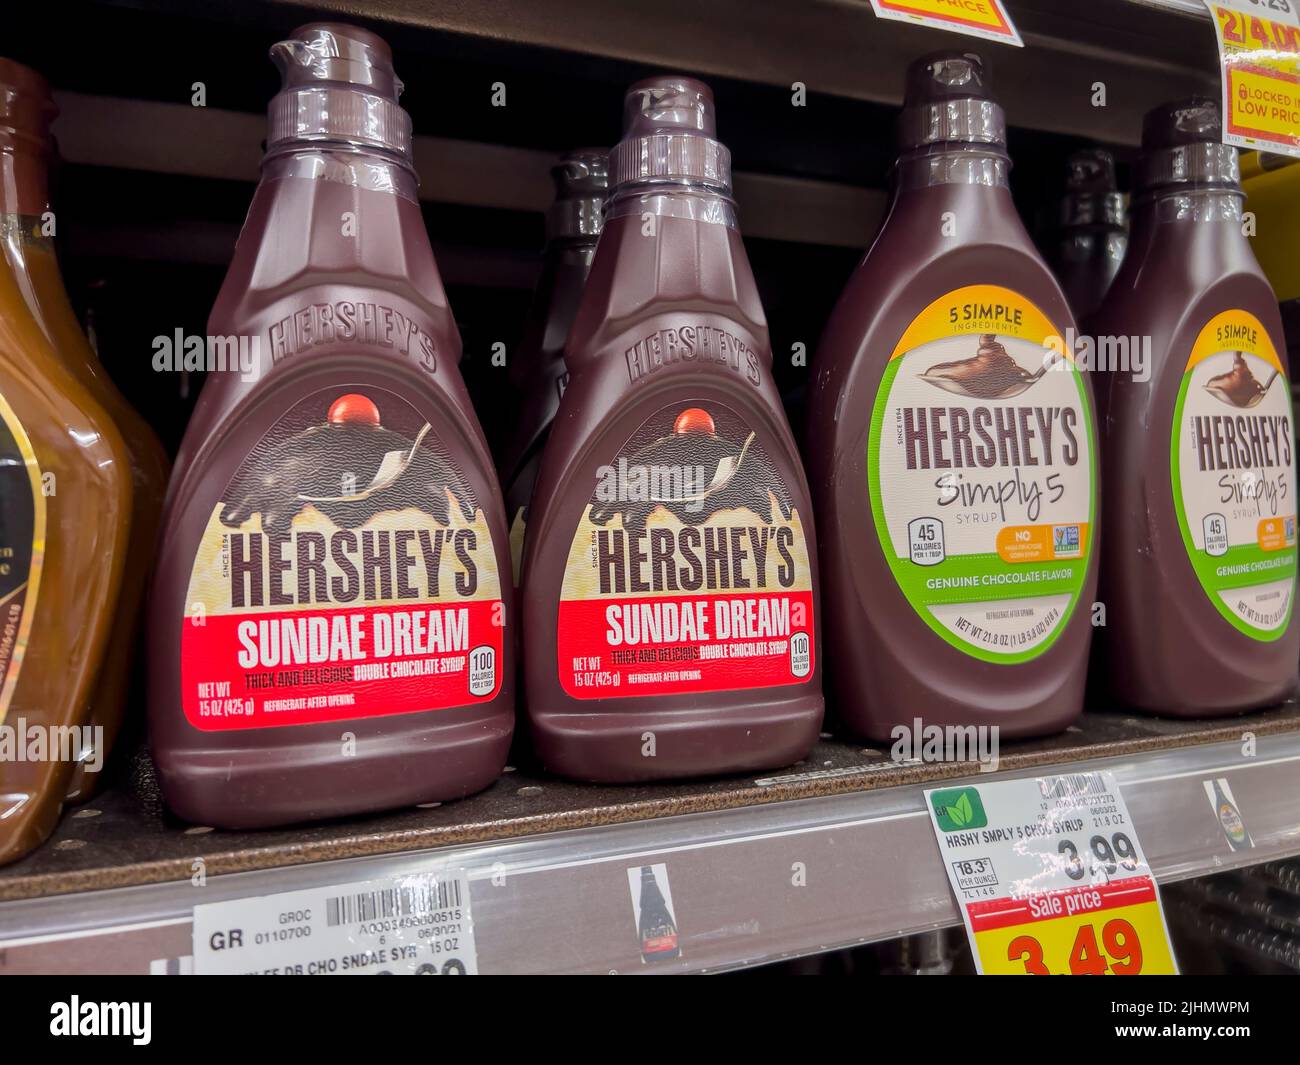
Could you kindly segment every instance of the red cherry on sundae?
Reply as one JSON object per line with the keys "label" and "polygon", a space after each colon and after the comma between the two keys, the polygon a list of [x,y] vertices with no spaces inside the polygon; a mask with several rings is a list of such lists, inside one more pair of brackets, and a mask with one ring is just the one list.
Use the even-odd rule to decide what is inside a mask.
{"label": "red cherry on sundae", "polygon": [[682,411],[677,417],[674,424],[674,432],[679,434],[694,433],[702,433],[714,436],[716,432],[714,422],[711,416],[706,410],[699,408],[689,408]]}
{"label": "red cherry on sundae", "polygon": [[376,404],[366,396],[358,394],[345,394],[336,399],[330,406],[327,416],[328,423],[332,425],[354,424],[380,426],[380,416]]}

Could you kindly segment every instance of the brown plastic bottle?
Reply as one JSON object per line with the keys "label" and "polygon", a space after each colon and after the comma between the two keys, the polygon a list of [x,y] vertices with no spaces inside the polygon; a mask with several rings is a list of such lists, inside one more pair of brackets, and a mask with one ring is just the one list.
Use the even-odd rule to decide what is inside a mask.
{"label": "brown plastic bottle", "polygon": [[1084,319],[1099,307],[1124,258],[1128,241],[1127,214],[1123,195],[1118,190],[1113,156],[1102,148],[1077,151],[1069,158],[1066,195],[1062,198],[1059,225],[1053,249],[1053,268],[1077,320]]}
{"label": "brown plastic bottle", "polygon": [[608,151],[604,149],[580,149],[564,154],[551,169],[557,196],[546,217],[547,240],[542,273],[532,301],[518,353],[510,368],[511,385],[518,400],[514,429],[499,466],[510,529],[514,581],[517,587],[527,520],[527,509],[549,431],[569,376],[564,364],[564,345],[588,275],[603,222],[603,207],[608,187]]}
{"label": "brown plastic bottle", "polygon": [[47,126],[57,113],[46,82],[38,73],[10,60],[0,58],[0,91],[29,102],[14,117],[29,117],[32,123],[15,142],[14,151],[0,156],[5,178],[0,184],[0,239],[6,261],[24,298],[63,365],[111,417],[130,453],[133,488],[131,521],[122,586],[107,649],[93,691],[89,725],[103,730],[94,751],[86,750],[72,772],[67,802],[89,799],[97,786],[100,770],[111,751],[122,724],[136,656],[139,613],[152,564],[169,463],[155,434],[115,387],[81,329],[64,288],[49,229],[48,160],[51,150]]}
{"label": "brown plastic bottle", "polygon": [[1074,321],[1060,289],[1031,242],[1011,202],[1003,110],[988,97],[979,55],[948,51],[922,59],[911,66],[901,120],[897,191],[887,220],[832,313],[817,354],[809,410],[809,470],[817,503],[832,681],[840,716],[851,731],[881,741],[919,717],[927,725],[999,725],[1003,739],[1063,729],[1081,710],[1091,631],[1089,616],[1095,585],[1096,466],[1091,392],[1070,361],[1055,357]]}
{"label": "brown plastic bottle", "polygon": [[[0,865],[22,856],[45,839],[56,824],[74,768],[86,742],[85,734],[66,730],[87,725],[93,688],[114,624],[125,559],[131,507],[131,476],[127,449],[106,411],[67,368],[32,314],[7,259],[0,263],[0,448],[3,489],[0,493],[0,602],[4,611],[0,646],[0,720],[5,726],[5,750],[0,761]],[[30,131],[49,119],[40,100],[8,82],[0,87],[0,165],[6,178],[4,211],[37,216],[46,205],[29,198],[39,183],[29,179],[35,156]]]}
{"label": "brown plastic bottle", "polygon": [[730,156],[716,139],[713,100],[706,86],[687,77],[663,76],[637,83],[626,94],[624,138],[611,153],[611,195],[594,263],[564,351],[570,379],[553,425],[531,503],[521,591],[524,612],[526,695],[534,744],[545,766],[565,776],[613,783],[787,765],[803,756],[816,740],[823,714],[816,615],[817,576],[811,513],[803,471],[772,378],[768,330],[730,200]]}
{"label": "brown plastic bottle", "polygon": [[261,352],[251,373],[212,368],[182,445],[169,491],[149,620],[151,747],[165,798],[178,816],[205,824],[242,829],[460,797],[492,783],[503,766],[513,728],[510,559],[499,486],[458,369],[460,342],[417,205],[409,118],[396,103],[401,90],[387,46],[373,33],[345,26],[314,22],[271,49],[285,82],[270,106],[270,134],[261,179],[208,327],[211,337],[238,338]]}
{"label": "brown plastic bottle", "polygon": [[1110,373],[1104,460],[1106,532],[1103,542],[1106,672],[1116,698],[1136,709],[1182,716],[1201,716],[1261,706],[1280,700],[1296,689],[1300,634],[1293,608],[1296,574],[1294,429],[1285,346],[1277,300],[1244,235],[1237,149],[1219,143],[1221,127],[1217,102],[1193,99],[1154,110],[1146,118],[1130,253],[1088,331],[1098,337],[1149,338],[1152,357],[1148,380],[1129,372]]}

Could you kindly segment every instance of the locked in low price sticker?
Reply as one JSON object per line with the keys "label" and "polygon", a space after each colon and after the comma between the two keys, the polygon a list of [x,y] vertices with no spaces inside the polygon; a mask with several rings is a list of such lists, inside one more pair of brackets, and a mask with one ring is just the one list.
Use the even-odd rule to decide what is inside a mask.
{"label": "locked in low price sticker", "polygon": [[1157,887],[1119,790],[1111,773],[1093,773],[1008,781],[927,791],[927,806],[980,973],[1006,975],[1128,975],[1177,973]]}
{"label": "locked in low price sticker", "polygon": [[1222,70],[1222,103],[1224,118],[1223,142],[1233,145],[1300,156],[1300,0],[1206,0],[1215,24]]}
{"label": "locked in low price sticker", "polygon": [[869,0],[877,17],[928,26],[1022,47],[1023,43],[1001,0]]}

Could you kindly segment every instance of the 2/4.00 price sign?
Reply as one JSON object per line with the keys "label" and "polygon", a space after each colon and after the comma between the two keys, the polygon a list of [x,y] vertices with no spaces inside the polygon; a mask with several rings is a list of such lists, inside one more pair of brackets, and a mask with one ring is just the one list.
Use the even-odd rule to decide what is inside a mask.
{"label": "2/4.00 price sign", "polygon": [[927,791],[927,804],[951,884],[961,909],[978,970],[984,974],[1075,975],[1171,974],[1177,972],[1156,885],[1114,778],[1107,772],[1008,781]]}

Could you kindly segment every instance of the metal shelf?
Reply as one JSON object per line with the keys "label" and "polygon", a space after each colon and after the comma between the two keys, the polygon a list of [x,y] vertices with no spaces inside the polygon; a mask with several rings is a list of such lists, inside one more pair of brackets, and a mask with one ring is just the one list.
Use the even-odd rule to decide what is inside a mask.
{"label": "metal shelf", "polygon": [[[583,787],[521,772],[509,772],[487,793],[461,802],[353,821],[258,833],[195,832],[166,819],[141,762],[135,788],[118,789],[68,817],[47,847],[0,875],[0,972],[184,971],[190,951],[190,914],[198,904],[454,867],[467,869],[480,968],[486,972],[629,972],[642,970],[625,870],[662,861],[668,868],[683,950],[680,960],[655,966],[660,971],[727,969],[953,925],[959,921],[924,807],[923,790],[940,780],[977,779],[1102,768],[1115,772],[1158,879],[1164,882],[1300,854],[1300,707],[1294,702],[1276,710],[1220,722],[1185,723],[1091,713],[1069,734],[1007,748],[998,775],[971,776],[970,766],[897,764],[875,749],[824,740],[805,764],[767,777],[618,788]],[[1202,780],[1226,776],[1256,844],[1252,851],[1231,851],[1202,789]],[[802,863],[806,885],[794,886],[796,863]]]}

